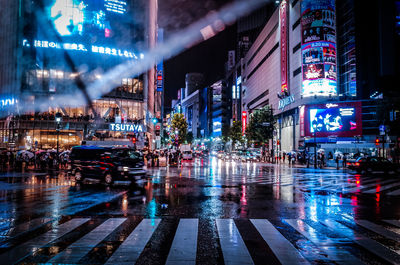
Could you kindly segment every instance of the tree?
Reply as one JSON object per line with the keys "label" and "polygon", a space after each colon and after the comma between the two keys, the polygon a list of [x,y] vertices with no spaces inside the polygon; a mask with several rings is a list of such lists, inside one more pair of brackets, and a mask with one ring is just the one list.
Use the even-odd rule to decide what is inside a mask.
{"label": "tree", "polygon": [[[172,139],[176,139],[178,143],[178,144],[182,144],[186,140],[187,130],[187,126],[188,128],[187,122],[183,114],[179,113],[175,113],[172,119],[171,123],[171,127]],[[178,134],[175,133],[177,132]]]}
{"label": "tree", "polygon": [[191,144],[192,144],[192,143],[194,139],[193,133],[192,132],[188,132],[186,136],[186,143]]}
{"label": "tree", "polygon": [[238,142],[242,144],[244,141],[244,139],[242,133],[242,122],[240,121],[234,121],[232,126],[229,131],[229,137],[232,141],[232,145],[234,149],[236,143],[238,143]]}
{"label": "tree", "polygon": [[249,117],[249,121],[246,130],[246,136],[249,142],[256,142],[262,144],[267,142],[268,140],[273,138],[273,134],[275,122],[275,119],[273,115],[273,111],[270,106],[266,106],[261,109],[255,110]]}

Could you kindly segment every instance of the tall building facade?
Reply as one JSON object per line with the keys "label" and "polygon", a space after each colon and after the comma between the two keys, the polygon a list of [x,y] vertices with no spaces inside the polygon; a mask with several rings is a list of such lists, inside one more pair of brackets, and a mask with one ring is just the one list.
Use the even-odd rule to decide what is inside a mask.
{"label": "tall building facade", "polygon": [[[242,62],[241,91],[241,106],[246,115],[251,115],[252,111],[267,105],[271,105],[277,120],[274,139],[269,142],[269,149],[286,152],[314,146],[316,141],[318,147],[330,151],[341,150],[346,153],[359,151],[376,154],[382,146],[376,146],[375,141],[384,122],[379,117],[379,107],[389,96],[387,87],[392,86],[392,90],[398,90],[391,77],[398,72],[398,51],[393,48],[396,42],[395,27],[395,1],[367,6],[359,1],[346,0],[290,1],[282,0],[249,50]],[[395,143],[397,137],[386,130],[383,134],[385,141]],[[387,120],[396,116],[396,105],[389,111],[393,114]]]}
{"label": "tall building facade", "polygon": [[[5,1],[10,8],[1,22],[1,38],[5,40],[4,34],[12,37],[1,44],[10,50],[8,58],[0,58],[0,94],[11,102],[3,105],[1,110],[3,119],[0,123],[0,144],[6,147],[12,145],[17,147],[34,148],[54,148],[59,137],[60,147],[68,147],[79,144],[84,140],[100,140],[109,139],[127,140],[136,137],[143,146],[149,137],[145,133],[149,128],[148,100],[154,100],[154,71],[135,76],[125,76],[120,80],[108,80],[115,88],[110,92],[92,101],[87,101],[86,87],[102,79],[105,74],[120,64],[128,62],[139,64],[144,52],[155,40],[156,25],[155,8],[145,1],[137,0],[116,1],[106,0],[63,1],[59,0],[45,1],[29,1]],[[120,124],[128,125],[140,125],[140,131],[117,130],[110,124]],[[75,94],[78,102],[52,102],[56,99],[61,99],[64,95],[69,98]],[[55,122],[56,114],[62,118],[60,123]],[[154,114],[154,108],[149,111]]]}

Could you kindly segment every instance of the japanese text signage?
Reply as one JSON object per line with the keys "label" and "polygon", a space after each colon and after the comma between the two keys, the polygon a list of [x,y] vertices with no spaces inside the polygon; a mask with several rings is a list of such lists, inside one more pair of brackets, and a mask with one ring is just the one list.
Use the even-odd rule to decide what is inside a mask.
{"label": "japanese text signage", "polygon": [[281,32],[280,36],[281,46],[281,92],[289,91],[288,90],[288,66],[287,61],[288,57],[287,50],[287,38],[288,30],[287,30],[288,4],[286,0],[282,0],[280,6],[280,28]]}

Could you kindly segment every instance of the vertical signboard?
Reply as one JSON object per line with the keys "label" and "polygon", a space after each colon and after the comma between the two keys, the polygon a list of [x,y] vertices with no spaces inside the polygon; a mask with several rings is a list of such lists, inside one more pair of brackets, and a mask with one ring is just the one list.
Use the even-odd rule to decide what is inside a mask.
{"label": "vertical signboard", "polygon": [[335,0],[302,0],[301,5],[302,46],[302,69],[303,73],[302,94],[303,97],[319,96],[333,96],[337,95],[337,80],[336,57],[336,35]]}
{"label": "vertical signboard", "polygon": [[[157,65],[157,82],[156,80],[157,90],[158,92],[162,92],[163,90],[163,70],[163,61],[162,61],[158,64]],[[163,34],[164,32],[162,28],[158,29],[158,43],[162,43],[163,41]]]}
{"label": "vertical signboard", "polygon": [[244,135],[246,131],[247,123],[247,113],[246,111],[242,111],[242,135]]}
{"label": "vertical signboard", "polygon": [[280,6],[280,31],[281,53],[281,92],[283,93],[288,92],[288,58],[287,46],[288,40],[287,20],[288,14],[288,4],[286,0],[282,0]]}

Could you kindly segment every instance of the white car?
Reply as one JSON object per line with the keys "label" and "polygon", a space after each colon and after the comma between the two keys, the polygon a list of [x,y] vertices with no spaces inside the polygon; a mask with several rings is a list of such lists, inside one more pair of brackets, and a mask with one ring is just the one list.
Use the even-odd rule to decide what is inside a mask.
{"label": "white car", "polygon": [[193,159],[193,155],[191,151],[184,151],[182,155],[182,159],[185,160],[191,160]]}

